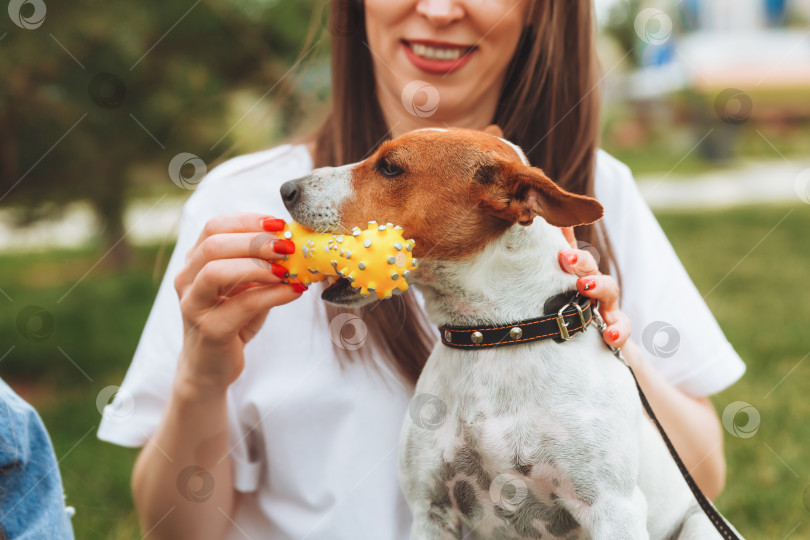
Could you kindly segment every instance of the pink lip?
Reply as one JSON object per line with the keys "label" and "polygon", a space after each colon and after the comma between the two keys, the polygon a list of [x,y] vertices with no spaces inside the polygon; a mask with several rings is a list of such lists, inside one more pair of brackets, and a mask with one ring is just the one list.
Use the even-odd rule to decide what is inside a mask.
{"label": "pink lip", "polygon": [[419,43],[427,46],[442,47],[469,48],[469,46],[452,43],[427,40],[403,40],[402,44],[405,54],[414,66],[423,71],[433,74],[438,74],[447,75],[463,67],[470,59],[478,48],[473,47],[457,60],[427,60],[415,54],[410,48],[409,43]]}

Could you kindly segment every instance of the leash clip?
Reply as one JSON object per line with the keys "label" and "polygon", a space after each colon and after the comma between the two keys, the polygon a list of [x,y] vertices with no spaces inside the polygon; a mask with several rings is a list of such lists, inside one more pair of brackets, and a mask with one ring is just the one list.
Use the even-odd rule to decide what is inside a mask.
{"label": "leash clip", "polygon": [[564,310],[572,306],[576,309],[582,324],[582,330],[584,333],[587,329],[587,324],[581,307],[578,302],[581,295],[577,292],[568,303],[563,306],[558,312],[556,317],[556,321],[560,331],[561,338],[565,341],[572,339],[567,329],[568,323],[565,322],[563,314]]}
{"label": "leash clip", "polygon": [[[597,300],[595,305],[592,305],[593,322],[598,326],[600,334],[608,327],[599,311],[599,301]],[[626,365],[629,367],[629,365],[624,357],[620,348],[611,345],[605,342],[606,345],[614,355]]]}

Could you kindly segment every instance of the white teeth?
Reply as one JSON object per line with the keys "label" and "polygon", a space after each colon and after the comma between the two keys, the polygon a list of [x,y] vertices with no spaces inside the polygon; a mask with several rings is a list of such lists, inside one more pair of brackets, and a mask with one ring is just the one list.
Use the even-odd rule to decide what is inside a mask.
{"label": "white teeth", "polygon": [[418,43],[411,43],[410,46],[413,52],[417,55],[428,60],[451,61],[458,60],[462,56],[466,49],[454,48],[437,48]]}

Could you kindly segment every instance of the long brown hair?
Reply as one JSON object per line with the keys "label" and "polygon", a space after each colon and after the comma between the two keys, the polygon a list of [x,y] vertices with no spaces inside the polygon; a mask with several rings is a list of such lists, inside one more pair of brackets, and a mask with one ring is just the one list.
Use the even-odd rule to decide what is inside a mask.
{"label": "long brown hair", "polygon": [[[533,0],[516,52],[507,70],[499,102],[492,122],[499,125],[507,138],[522,147],[532,164],[539,166],[562,187],[572,192],[594,196],[594,175],[599,129],[598,63],[594,46],[594,24],[590,0]],[[330,26],[332,42],[332,108],[324,123],[313,135],[315,146],[314,163],[316,167],[341,165],[360,161],[391,135],[375,95],[375,80],[371,56],[366,44],[364,6],[359,0],[331,0]],[[356,311],[366,324],[372,347],[358,349],[367,356],[373,351],[384,357],[407,382],[415,384],[433,344],[426,319],[411,293],[380,302]],[[600,256],[600,269],[603,273],[618,272],[611,246],[600,224],[577,227],[576,238],[593,246]],[[329,305],[326,310],[330,320],[345,309]]]}

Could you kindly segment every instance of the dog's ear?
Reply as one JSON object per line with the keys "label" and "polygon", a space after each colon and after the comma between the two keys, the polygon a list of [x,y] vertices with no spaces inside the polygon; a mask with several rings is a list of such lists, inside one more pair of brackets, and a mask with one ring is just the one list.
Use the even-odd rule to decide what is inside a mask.
{"label": "dog's ear", "polygon": [[593,198],[565,191],[545,175],[541,169],[512,162],[499,161],[493,164],[482,165],[475,173],[471,188],[473,198],[479,205],[490,213],[510,222],[528,226],[538,214],[552,225],[559,227],[577,226],[592,223],[600,219],[603,214],[603,206]]}
{"label": "dog's ear", "polygon": [[492,124],[483,130],[483,132],[498,137],[503,138],[504,136],[503,132],[500,127],[496,124]]}

